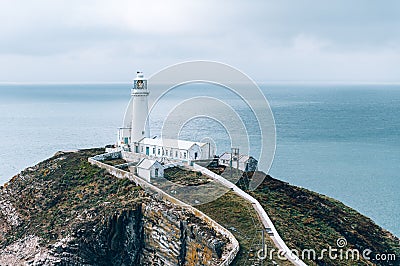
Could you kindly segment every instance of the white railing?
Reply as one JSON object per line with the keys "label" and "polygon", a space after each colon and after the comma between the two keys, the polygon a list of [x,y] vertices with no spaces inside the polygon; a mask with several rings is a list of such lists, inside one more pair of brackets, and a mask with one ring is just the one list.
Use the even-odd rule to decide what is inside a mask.
{"label": "white railing", "polygon": [[215,221],[205,214],[192,206],[185,203],[177,199],[155,186],[141,178],[131,173],[115,167],[104,163],[98,160],[103,156],[96,156],[88,159],[89,163],[90,163],[104,169],[109,173],[114,176],[118,178],[127,178],[132,181],[137,185],[141,187],[146,191],[154,195],[158,198],[162,200],[176,204],[181,206],[196,216],[200,218],[213,228],[219,233],[229,239],[231,245],[231,249],[228,254],[225,255],[222,262],[218,266],[226,266],[230,265],[235,258],[239,250],[239,244],[238,242],[231,232],[223,227]]}
{"label": "white railing", "polygon": [[231,182],[222,177],[223,176],[218,175],[206,168],[196,164],[194,164],[192,169],[199,171],[208,176],[209,176],[221,184],[231,189],[235,193],[246,200],[246,201],[250,202],[257,213],[259,217],[262,222],[264,227],[267,231],[272,233],[271,238],[277,247],[284,252],[286,258],[294,264],[301,266],[308,266],[290,250],[277,231],[273,223],[259,202],[253,197],[248,194]]}

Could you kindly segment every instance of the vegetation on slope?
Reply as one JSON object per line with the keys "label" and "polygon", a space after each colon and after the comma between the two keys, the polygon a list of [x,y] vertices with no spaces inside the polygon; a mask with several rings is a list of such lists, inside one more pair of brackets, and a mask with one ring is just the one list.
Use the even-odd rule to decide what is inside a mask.
{"label": "vegetation on slope", "polygon": [[[338,201],[308,190],[300,188],[267,176],[263,183],[254,191],[246,191],[251,195],[259,201],[270,217],[282,238],[290,249],[298,250],[300,257],[304,249],[304,261],[310,265],[400,265],[400,250],[399,239],[377,225],[370,219]],[[229,167],[220,166],[209,169],[233,182],[237,181],[238,186],[245,190],[252,175],[234,169],[232,175]],[[338,252],[338,259],[334,259],[335,251],[332,258],[326,252],[322,258],[318,258],[322,250],[330,247],[340,249],[337,245],[337,239],[345,238],[348,244],[342,248],[343,252],[356,248],[360,253],[360,260],[352,260],[352,253],[348,255],[349,260],[341,259]],[[372,260],[363,259],[362,252],[369,248],[373,253],[367,254]],[[309,259],[308,249],[316,250],[316,259]],[[386,255],[386,260],[380,261],[374,259],[377,253]],[[342,258],[346,258],[345,252]]]}
{"label": "vegetation on slope", "polygon": [[[232,192],[229,192],[212,202],[197,206],[196,207],[233,233],[240,245],[240,249],[238,254],[232,265],[243,266],[248,265],[252,265],[256,263],[260,265],[257,259],[257,251],[262,248],[262,234],[261,232],[262,226],[252,206],[246,201]],[[277,254],[274,254],[272,261],[268,259],[263,261],[265,265],[275,265],[274,262],[279,262],[279,265],[291,265],[291,263],[285,261],[281,261],[277,258]],[[272,247],[274,242],[265,234],[265,245]]]}
{"label": "vegetation on slope", "polygon": [[53,157],[40,163],[36,166],[26,169],[1,188],[8,195],[8,199],[16,209],[19,215],[20,224],[13,231],[9,232],[0,240],[0,244],[4,246],[29,234],[37,235],[45,242],[50,243],[77,231],[76,227],[80,220],[92,215],[96,219],[101,219],[124,209],[136,209],[137,204],[143,199],[144,193],[142,189],[126,179],[118,179],[108,174],[104,170],[89,164],[87,158],[103,152],[103,149],[91,149],[72,153],[59,153]]}
{"label": "vegetation on slope", "polygon": [[[301,252],[303,249],[314,249],[317,255],[321,254],[321,249],[338,248],[336,239],[343,238],[347,239],[347,245],[343,248],[344,252],[348,249],[356,249],[360,251],[360,260],[331,259],[326,253],[322,259],[311,260],[305,259],[306,263],[310,265],[400,265],[399,257],[400,251],[399,239],[377,225],[373,221],[338,201],[305,189],[289,185],[289,184],[267,176],[263,183],[254,191],[249,193],[258,200],[267,212],[277,229],[282,238],[291,249],[295,249]],[[369,248],[373,252],[367,256],[373,259],[377,253],[393,254],[397,254],[397,260],[388,260],[384,261],[372,260],[365,260],[362,256],[362,251]]]}
{"label": "vegetation on slope", "polygon": [[[7,200],[17,209],[19,225],[0,235],[0,246],[4,246],[29,234],[36,235],[49,244],[78,230],[80,217],[84,218],[90,216],[100,219],[114,214],[117,210],[132,209],[146,199],[143,190],[127,180],[118,179],[89,164],[87,158],[104,151],[101,149],[93,149],[72,153],[61,153],[22,172],[0,189],[8,195]],[[373,221],[341,203],[325,196],[279,181],[268,176],[256,190],[249,193],[260,202],[274,223],[279,233],[289,248],[299,250],[314,249],[318,256],[322,249],[337,248],[336,240],[344,237],[348,242],[344,248],[357,249],[361,252],[365,249],[373,250],[369,257],[374,258],[377,253],[397,254],[397,261],[369,261],[360,257],[360,261],[333,259],[326,255],[322,258],[304,260],[311,265],[399,265],[400,246],[398,238],[376,225]],[[241,248],[233,265],[252,265],[257,252],[261,247],[261,225],[252,207],[245,201],[230,191],[213,202],[198,206],[198,208],[233,233],[238,240]],[[206,179],[198,174],[174,169],[165,173],[172,181],[187,185],[201,185]],[[280,261],[275,252],[271,261],[268,257],[263,265],[290,265],[288,261]],[[272,249],[273,243],[266,234],[266,246]],[[223,175],[231,176],[226,171]]]}

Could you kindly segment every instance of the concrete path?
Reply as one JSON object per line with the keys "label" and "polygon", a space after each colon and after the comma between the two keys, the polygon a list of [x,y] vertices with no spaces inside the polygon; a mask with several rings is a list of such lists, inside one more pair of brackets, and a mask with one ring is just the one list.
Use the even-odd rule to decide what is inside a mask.
{"label": "concrete path", "polygon": [[254,198],[242,190],[234,184],[221,176],[216,174],[208,169],[197,164],[194,164],[193,167],[195,170],[200,171],[204,174],[212,178],[221,184],[230,189],[235,193],[250,203],[253,207],[257,213],[266,231],[272,240],[275,244],[276,248],[284,252],[286,258],[295,265],[301,266],[305,266],[307,265],[290,250],[282,239],[279,235],[274,225],[265,211],[259,202]]}

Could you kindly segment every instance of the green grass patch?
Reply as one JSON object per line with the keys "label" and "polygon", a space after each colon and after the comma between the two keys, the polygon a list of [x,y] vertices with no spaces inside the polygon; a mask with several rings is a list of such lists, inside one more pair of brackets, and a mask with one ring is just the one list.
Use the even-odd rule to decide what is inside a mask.
{"label": "green grass patch", "polygon": [[178,167],[170,167],[172,168],[165,169],[164,172],[164,177],[168,180],[175,183],[182,185],[189,186],[197,186],[206,184],[212,181],[213,180],[199,172],[195,171],[192,171]]}
{"label": "green grass patch", "polygon": [[[256,253],[262,246],[262,232],[261,234],[262,225],[257,216],[257,214],[251,205],[246,201],[232,192],[228,192],[221,197],[212,202],[197,206],[196,207],[216,221],[221,225],[232,232],[240,244],[240,250],[232,265],[242,266],[243,265],[253,265]],[[265,234],[265,243],[269,249],[270,248],[274,247],[273,241]],[[284,261],[280,261],[275,254],[273,260],[280,265],[291,265],[291,263]],[[265,259],[263,265],[273,265],[271,260]]]}

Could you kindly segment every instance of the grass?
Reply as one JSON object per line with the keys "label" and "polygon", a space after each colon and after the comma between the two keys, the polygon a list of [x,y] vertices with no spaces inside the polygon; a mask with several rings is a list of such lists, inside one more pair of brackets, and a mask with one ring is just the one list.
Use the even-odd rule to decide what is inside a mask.
{"label": "grass", "polygon": [[212,181],[213,180],[199,172],[187,170],[179,167],[170,167],[172,168],[165,169],[164,172],[164,177],[168,180],[175,183],[182,185],[189,186],[197,186],[206,184]]}
{"label": "grass", "polygon": [[[122,209],[133,209],[146,198],[142,189],[126,179],[118,179],[108,174],[103,170],[88,163],[87,158],[103,152],[103,149],[91,149],[73,153],[60,153],[49,159],[40,163],[31,170],[25,170],[0,189],[7,190],[8,199],[20,214],[22,223],[12,231],[0,236],[0,245],[6,245],[28,234],[34,234],[42,238],[45,243],[50,243],[73,232],[79,224],[79,217],[86,216],[101,220]],[[298,250],[313,249],[318,253],[329,246],[336,247],[336,240],[341,237],[347,238],[347,248],[356,248],[361,251],[368,248],[372,250],[371,258],[378,253],[397,253],[397,261],[387,262],[373,262],[379,265],[399,265],[400,246],[398,238],[376,225],[373,221],[338,201],[319,194],[286,183],[268,176],[256,190],[248,193],[259,201],[274,223],[279,233],[289,248]],[[234,234],[241,247],[233,265],[251,265],[256,251],[261,248],[261,225],[251,205],[231,191],[211,202],[196,207],[202,211]],[[170,168],[165,171],[165,176],[174,182],[189,186],[196,186],[209,182],[208,178],[198,173],[178,168]],[[308,265],[373,265],[362,257],[360,261],[333,260],[326,256],[319,260],[304,260]],[[281,265],[289,265],[288,261],[281,261],[276,256],[271,260],[266,260],[263,265],[272,265],[274,261]],[[266,243],[269,248],[274,246],[271,240],[266,236]],[[223,175],[230,178],[230,172],[226,171]],[[220,172],[224,169],[213,169]]]}
{"label": "grass", "polygon": [[[348,244],[344,249],[344,253],[347,249],[357,249],[361,252],[365,249],[372,249],[371,257],[378,253],[396,254],[397,261],[377,261],[371,262],[361,257],[359,261],[351,260],[330,259],[327,255],[320,259],[309,259],[305,257],[304,261],[309,265],[399,265],[400,245],[399,239],[377,225],[370,219],[364,216],[340,202],[317,193],[300,188],[267,176],[263,183],[254,191],[246,191],[259,201],[270,217],[282,238],[290,249],[301,251],[305,249],[314,249],[318,255],[324,249],[331,248],[337,248],[336,242],[338,238],[345,238]],[[243,177],[242,172],[234,170],[232,174],[229,167],[218,167],[211,170],[231,181],[236,182],[239,187],[246,190],[251,175]],[[226,212],[219,213],[211,207],[215,220],[229,226],[229,222],[225,221],[225,216],[230,217]],[[239,235],[235,235],[248,251],[246,240]],[[248,226],[242,218],[232,217],[244,225]],[[238,259],[240,263],[244,263],[243,254],[239,254]],[[232,204],[236,204],[246,214],[243,207],[231,200]],[[226,201],[224,205],[230,205]],[[282,261],[278,261],[281,266]]]}
{"label": "grass", "polygon": [[127,179],[118,179],[110,175],[103,170],[88,163],[87,158],[103,152],[99,148],[72,153],[61,153],[49,159],[38,164],[37,169],[23,171],[20,175],[16,176],[7,184],[7,188],[11,193],[10,201],[20,214],[22,223],[15,230],[4,237],[0,244],[5,245],[26,234],[34,234],[42,238],[44,242],[50,243],[71,233],[79,223],[79,217],[83,215],[90,215],[97,219],[103,219],[118,210],[126,208],[134,209],[143,199],[144,191]]}
{"label": "grass", "polygon": [[[267,176],[263,183],[254,191],[249,193],[259,201],[269,215],[282,238],[291,249],[295,249],[300,251],[304,249],[314,249],[319,255],[321,250],[330,247],[337,248],[336,242],[338,238],[345,238],[347,241],[347,246],[343,250],[352,249],[357,249],[361,252],[365,249],[372,249],[371,257],[378,253],[392,253],[400,255],[399,239],[377,225],[373,221],[338,201],[308,190],[290,185],[286,183]],[[360,261],[332,259],[325,255],[323,259],[309,260],[304,261],[309,265],[373,265],[371,262],[361,257]],[[378,265],[399,265],[399,260],[390,262],[384,262],[374,261]]]}
{"label": "grass", "polygon": [[[221,225],[232,232],[240,244],[240,250],[232,265],[242,266],[247,265],[252,265],[256,257],[256,253],[262,246],[262,232],[261,234],[262,225],[257,217],[257,215],[252,206],[246,201],[232,192],[228,192],[221,197],[212,202],[197,206],[196,207],[216,221]],[[275,245],[267,235],[265,235],[265,243],[269,249]],[[290,265],[292,264],[286,261],[281,261],[274,255],[273,260],[280,263],[278,265]],[[263,265],[274,265],[271,260],[265,259]]]}
{"label": "grass", "polygon": [[113,159],[111,160],[107,160],[103,161],[103,163],[113,166],[114,166],[118,165],[123,164],[128,162],[123,159]]}

